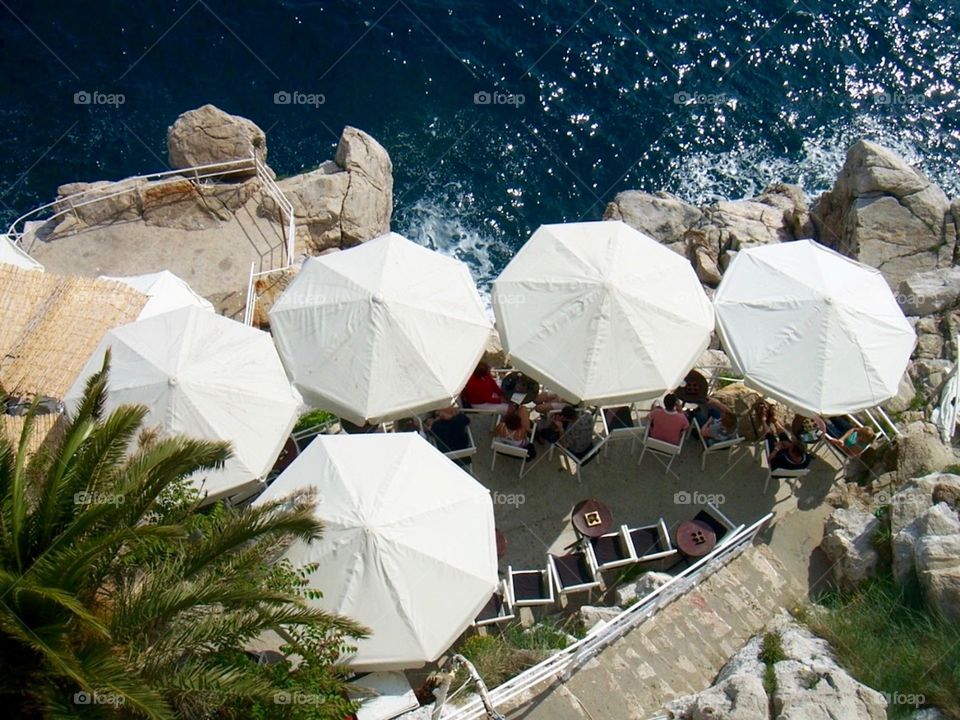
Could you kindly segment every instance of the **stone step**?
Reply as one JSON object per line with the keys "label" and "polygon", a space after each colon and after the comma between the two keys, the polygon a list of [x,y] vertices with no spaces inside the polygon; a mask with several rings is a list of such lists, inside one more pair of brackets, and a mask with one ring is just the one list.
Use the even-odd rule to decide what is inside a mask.
{"label": "stone step", "polygon": [[654,716],[669,700],[704,689],[710,685],[721,667],[750,637],[760,631],[776,610],[800,595],[801,590],[766,546],[753,546],[634,630],[607,648],[577,671],[566,683],[553,687],[522,708],[510,713],[509,717],[530,720],[565,720],[569,718],[627,718],[641,720]]}

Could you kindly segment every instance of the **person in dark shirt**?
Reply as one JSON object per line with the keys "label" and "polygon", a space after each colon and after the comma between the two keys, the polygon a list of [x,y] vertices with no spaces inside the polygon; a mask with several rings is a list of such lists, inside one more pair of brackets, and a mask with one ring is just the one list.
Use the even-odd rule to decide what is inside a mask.
{"label": "person in dark shirt", "polygon": [[799,470],[806,469],[811,461],[811,457],[799,442],[792,439],[785,433],[781,433],[779,437],[767,433],[765,439],[768,448],[770,468],[776,470]]}
{"label": "person in dark shirt", "polygon": [[[448,452],[465,449],[470,446],[470,439],[468,434],[469,418],[466,414],[460,412],[456,406],[453,406],[436,411],[434,417],[427,421],[426,426],[429,432],[435,440],[438,448],[443,452]],[[465,460],[469,463],[469,457]]]}

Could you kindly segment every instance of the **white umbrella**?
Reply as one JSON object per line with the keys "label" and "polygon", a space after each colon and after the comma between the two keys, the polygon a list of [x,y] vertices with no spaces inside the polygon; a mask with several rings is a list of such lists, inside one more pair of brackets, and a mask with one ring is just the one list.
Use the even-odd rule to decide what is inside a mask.
{"label": "white umbrella", "polygon": [[212,304],[193,290],[188,283],[170,271],[165,270],[160,272],[140,275],[123,277],[101,276],[101,279],[120,282],[148,296],[149,299],[138,317],[141,320],[176,309],[194,306],[213,312],[214,308]]}
{"label": "white umbrella", "polygon": [[163,435],[182,434],[196,438],[231,441],[234,454],[223,469],[197,479],[210,500],[235,493],[268,474],[297,419],[298,400],[290,385],[268,334],[213,313],[194,307],[173,311],[108,331],[67,395],[68,408],[76,409],[88,377],[101,368],[106,348],[112,348],[112,362],[108,388],[108,410],[123,404],[145,404],[149,409],[146,424],[158,427]]}
{"label": "white umbrella", "polygon": [[839,415],[873,407],[894,396],[917,338],[881,273],[809,240],[756,247],[738,253],[726,271],[714,299],[722,342],[736,369],[744,375],[748,384],[805,414]]}
{"label": "white umbrella", "polygon": [[321,608],[350,617],[372,629],[372,636],[357,643],[357,651],[344,661],[359,671],[417,667],[438,658],[468,626],[489,599],[498,581],[493,509],[490,492],[416,433],[318,436],[282,475],[255,501],[255,505],[287,496],[298,489],[313,488],[318,492],[316,515],[326,526],[321,539],[310,544],[297,540],[283,555],[296,566],[318,563],[318,568],[309,578],[310,587],[322,591],[322,598],[314,601]]}
{"label": "white umbrella", "polygon": [[513,365],[545,384],[567,400],[595,404],[613,404],[654,397],[678,386],[709,343],[714,324],[713,310],[688,260],[621,222],[588,222],[541,226],[493,283],[493,304],[501,339]]}
{"label": "white umbrella", "polygon": [[355,423],[378,422],[449,405],[460,392],[483,353],[492,329],[466,265],[417,245],[393,232],[345,251],[307,260],[300,272],[269,311],[270,326],[287,371],[306,401],[314,406],[331,411]]}
{"label": "white umbrella", "polygon": [[43,271],[44,267],[13,242],[7,235],[0,235],[0,264],[7,264],[14,265],[23,269],[32,270]]}

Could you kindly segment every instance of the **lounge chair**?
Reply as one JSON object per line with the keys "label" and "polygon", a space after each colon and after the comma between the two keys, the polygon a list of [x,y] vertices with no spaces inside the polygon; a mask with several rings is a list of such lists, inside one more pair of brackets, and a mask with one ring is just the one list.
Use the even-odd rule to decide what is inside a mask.
{"label": "lounge chair", "polygon": [[690,431],[696,433],[702,447],[701,464],[701,471],[705,471],[705,463],[708,454],[728,450],[728,465],[731,462],[734,449],[741,445],[744,439],[741,435],[728,440],[716,442],[708,444],[702,433],[698,420],[694,418],[691,422],[691,426]]}
{"label": "lounge chair", "polygon": [[513,607],[553,605],[555,600],[552,569],[549,562],[545,569],[527,570],[515,570],[508,565],[507,580],[508,597]]}
{"label": "lounge chair", "polygon": [[559,595],[588,591],[601,586],[601,581],[591,566],[585,551],[580,550],[562,556],[548,555],[548,561]]}

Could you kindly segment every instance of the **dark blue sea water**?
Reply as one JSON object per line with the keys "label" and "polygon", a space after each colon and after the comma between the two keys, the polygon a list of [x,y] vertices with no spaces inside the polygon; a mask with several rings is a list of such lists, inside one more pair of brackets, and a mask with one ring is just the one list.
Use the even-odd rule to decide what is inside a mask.
{"label": "dark blue sea water", "polygon": [[[342,125],[353,124],[370,132],[391,152],[395,165],[396,229],[469,261],[481,282],[490,280],[538,224],[598,218],[615,193],[626,188],[667,189],[691,201],[748,196],[775,179],[799,183],[811,196],[829,185],[851,140],[867,136],[901,151],[953,194],[959,193],[960,3],[897,0],[701,2],[524,1],[514,2],[186,0],[95,3],[3,0],[0,4],[0,215],[5,221],[52,197],[58,183],[111,178],[165,169],[165,129],[181,111],[209,102],[254,120],[268,132],[269,162],[281,175],[295,173],[331,157]],[[323,104],[275,104],[278,91],[323,97]],[[91,92],[91,104],[75,104],[77,92]],[[124,104],[108,103],[118,93]]]}

